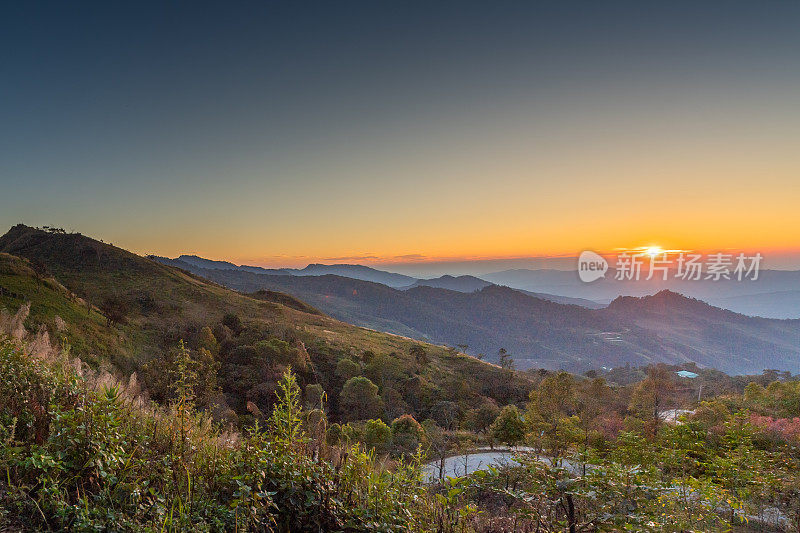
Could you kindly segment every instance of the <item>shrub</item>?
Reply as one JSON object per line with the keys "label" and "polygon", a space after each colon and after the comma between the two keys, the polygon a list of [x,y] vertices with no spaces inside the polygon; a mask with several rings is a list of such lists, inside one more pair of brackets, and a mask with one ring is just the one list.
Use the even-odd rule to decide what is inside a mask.
{"label": "shrub", "polygon": [[411,454],[415,453],[424,440],[424,430],[414,417],[410,415],[403,415],[393,421],[391,426],[393,443],[398,452],[406,454]]}
{"label": "shrub", "polygon": [[385,451],[391,441],[392,435],[391,429],[382,420],[376,419],[366,421],[364,432],[364,441],[367,446],[375,449],[376,451],[381,452]]}
{"label": "shrub", "polygon": [[353,421],[381,417],[384,408],[383,402],[378,393],[378,387],[368,378],[362,376],[358,376],[349,379],[345,384],[339,398],[340,408],[343,419]]}

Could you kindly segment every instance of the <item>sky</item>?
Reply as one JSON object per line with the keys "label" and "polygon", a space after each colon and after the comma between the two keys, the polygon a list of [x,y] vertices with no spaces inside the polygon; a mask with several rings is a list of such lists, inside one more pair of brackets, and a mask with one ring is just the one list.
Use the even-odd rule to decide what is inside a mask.
{"label": "sky", "polygon": [[671,249],[760,251],[800,266],[800,3],[796,2],[342,2],[135,2],[5,2],[0,9],[0,232],[18,222],[76,230],[139,253],[175,256],[184,253],[266,266],[302,266],[310,262],[353,262],[393,265],[576,256],[580,251],[656,245]]}

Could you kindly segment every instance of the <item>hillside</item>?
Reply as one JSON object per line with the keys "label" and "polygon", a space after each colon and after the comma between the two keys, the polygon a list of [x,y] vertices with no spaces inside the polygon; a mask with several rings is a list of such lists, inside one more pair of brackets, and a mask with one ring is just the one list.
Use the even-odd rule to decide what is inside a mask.
{"label": "hillside", "polygon": [[644,300],[623,298],[607,308],[592,310],[580,306],[555,303],[510,288],[491,285],[471,293],[422,286],[404,290],[337,276],[300,277],[292,276],[263,276],[252,273],[216,270],[193,269],[196,273],[222,284],[246,292],[267,288],[292,294],[334,317],[367,327],[450,345],[467,344],[469,354],[484,353],[492,361],[501,347],[513,354],[519,368],[563,368],[576,371],[629,364],[644,365],[654,362],[678,363],[691,362],[736,374],[761,372],[764,368],[795,369],[800,361],[800,322],[753,318],[722,310],[668,291]]}
{"label": "hillside", "polygon": [[409,286],[419,280],[409,276],[388,272],[357,264],[310,264],[301,269],[293,268],[272,269],[255,266],[239,265],[226,261],[209,260],[195,255],[181,255],[176,260],[152,255],[151,258],[163,264],[169,264],[173,262],[177,265],[188,265],[194,268],[228,270],[270,275],[316,276],[329,274],[378,283],[397,288]]}
{"label": "hillside", "polygon": [[606,303],[621,295],[636,296],[651,295],[665,289],[705,301],[738,313],[768,318],[789,319],[800,319],[800,271],[790,271],[761,269],[756,280],[749,279],[740,281],[735,278],[728,280],[683,280],[674,278],[664,279],[615,280],[615,272],[612,267],[602,279],[587,283],[580,281],[575,271],[546,269],[517,269],[481,275],[482,279],[501,285],[532,292],[549,293]]}
{"label": "hillside", "polygon": [[464,275],[460,276],[444,275],[440,277],[432,279],[421,279],[406,288],[412,288],[424,286],[428,287],[439,288],[461,292],[473,292],[484,288],[492,284],[473,276]]}
{"label": "hillside", "polygon": [[[304,386],[318,382],[327,393],[335,417],[339,393],[348,376],[336,371],[343,358],[355,363],[346,365],[350,374],[367,376],[377,384],[387,418],[408,412],[424,419],[439,401],[457,401],[467,410],[493,398],[499,402],[522,401],[528,391],[527,379],[440,346],[424,345],[424,361],[411,350],[419,342],[346,324],[323,314],[307,304],[285,294],[264,291],[249,297],[183,271],[77,234],[47,232],[19,225],[0,238],[0,251],[26,259],[2,255],[4,267],[0,283],[8,290],[0,294],[0,306],[14,312],[24,300],[31,303],[31,315],[25,325],[31,330],[45,326],[56,339],[59,335],[53,317],[57,314],[66,322],[74,354],[95,365],[110,364],[123,373],[139,370],[155,397],[169,394],[160,388],[168,356],[182,338],[192,350],[207,346],[214,357],[207,366],[219,365],[218,381],[224,395],[209,395],[208,405],[243,414],[248,401],[266,413],[273,401],[275,384],[286,367],[291,365]],[[28,265],[45,264],[51,284],[37,292],[34,272]],[[101,311],[110,304],[123,310],[123,318],[110,326]],[[205,338],[204,327],[213,332],[213,344]],[[93,305],[87,314],[84,301]]]}

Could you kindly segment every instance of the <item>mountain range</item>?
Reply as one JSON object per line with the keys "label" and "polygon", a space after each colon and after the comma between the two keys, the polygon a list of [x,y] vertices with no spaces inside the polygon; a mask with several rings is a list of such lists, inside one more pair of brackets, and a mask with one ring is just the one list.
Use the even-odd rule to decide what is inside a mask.
{"label": "mountain range", "polygon": [[548,269],[517,269],[490,273],[480,276],[487,281],[527,291],[550,293],[585,299],[606,304],[621,295],[636,296],[645,296],[665,289],[703,300],[713,305],[747,315],[769,318],[800,318],[800,271],[770,270],[760,270],[757,280],[707,280],[687,281],[671,278],[665,281],[655,278],[649,281],[645,279],[620,281],[615,279],[616,272],[612,267],[603,278],[587,284],[579,280],[576,271]]}
{"label": "mountain range", "polygon": [[[434,279],[417,278],[361,265],[345,264],[312,264],[300,269],[287,268],[275,269],[244,265],[240,266],[230,262],[209,260],[193,255],[181,255],[177,260],[197,268],[245,271],[259,274],[304,276],[332,274],[367,281],[373,281],[393,288],[404,289],[427,286],[471,293],[492,284],[510,287],[540,298],[559,303],[579,305],[591,309],[603,308],[619,295],[644,296],[654,294],[664,289],[702,300],[712,305],[747,315],[767,318],[788,319],[800,318],[800,271],[761,270],[757,280],[684,281],[677,279],[620,281],[615,279],[615,270],[611,268],[604,278],[590,283],[581,282],[574,270],[543,269],[517,269],[486,273],[479,276],[446,274]],[[166,258],[153,256],[164,263]]]}
{"label": "mountain range", "polygon": [[[190,350],[209,349],[208,368],[217,365],[219,393],[211,386],[204,402],[216,413],[234,412],[234,416],[246,416],[253,411],[269,412],[280,377],[290,365],[302,387],[319,384],[326,393],[332,413],[337,413],[339,393],[349,377],[362,375],[375,382],[389,417],[411,412],[423,420],[443,402],[458,401],[471,408],[487,403],[523,402],[531,387],[527,374],[505,370],[449,348],[355,326],[326,315],[307,303],[282,292],[261,290],[245,295],[182,269],[174,268],[77,233],[61,233],[17,225],[0,238],[0,318],[7,323],[16,312],[28,331],[71,346],[71,354],[92,367],[110,370],[126,376],[136,371],[153,396],[169,394],[167,362],[182,340]],[[278,276],[219,269],[208,271],[300,280],[321,280],[335,276]]]}
{"label": "mountain range", "polygon": [[[555,301],[472,277],[450,277],[412,281],[391,277],[400,288],[329,272],[378,277],[382,272],[357,265],[314,265],[288,273],[207,261],[142,257],[78,234],[53,233],[19,225],[0,238],[0,253],[7,253],[6,274],[0,275],[0,298],[9,309],[31,300],[33,318],[52,327],[55,315],[75,324],[64,333],[94,361],[111,360],[116,366],[130,370],[155,357],[183,336],[195,335],[204,324],[218,324],[228,313],[240,316],[269,332],[302,332],[312,361],[328,375],[337,358],[354,351],[407,353],[414,339],[428,343],[442,373],[482,362],[465,356],[455,357],[461,350],[494,362],[501,347],[511,353],[518,369],[539,368],[576,370],[664,362],[677,364],[691,362],[737,374],[759,372],[766,368],[795,371],[800,363],[800,321],[747,317],[665,289],[644,297],[618,297],[601,310]],[[128,319],[113,332],[99,322],[109,299],[122,301]],[[53,279],[41,289],[36,267],[42,265]],[[459,350],[435,348],[442,345],[458,346]],[[485,374],[482,365],[470,371]],[[27,267],[13,257],[30,262]],[[411,369],[414,362],[401,359]]]}
{"label": "mountain range", "polygon": [[[265,289],[288,293],[341,320],[377,330],[390,332],[435,343],[466,346],[466,352],[493,360],[501,347],[512,353],[519,368],[561,368],[573,370],[657,362],[679,363],[691,362],[733,373],[754,373],[768,367],[794,370],[800,362],[800,320],[779,320],[750,317],[719,308],[668,290],[640,298],[618,297],[602,310],[551,301],[526,292],[488,283],[471,292],[453,290],[430,284],[465,287],[452,277],[439,282],[417,282],[411,288],[399,289],[376,283],[337,275],[307,276],[263,274],[231,269],[202,269],[178,260],[161,260],[228,287],[247,293]],[[466,280],[471,285],[479,285],[474,278]]]}

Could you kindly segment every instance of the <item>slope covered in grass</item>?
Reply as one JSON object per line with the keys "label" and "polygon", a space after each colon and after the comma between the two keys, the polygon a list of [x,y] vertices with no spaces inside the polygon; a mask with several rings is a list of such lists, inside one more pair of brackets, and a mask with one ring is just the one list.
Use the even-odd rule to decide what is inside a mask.
{"label": "slope covered in grass", "polygon": [[[525,375],[504,370],[446,348],[346,324],[325,315],[295,298],[275,292],[244,295],[193,275],[84,236],[16,226],[0,239],[0,251],[25,259],[6,257],[6,262],[17,266],[8,270],[3,282],[24,296],[0,295],[0,305],[14,312],[22,302],[31,302],[31,314],[25,325],[32,331],[44,325],[55,339],[60,336],[54,317],[58,308],[70,334],[74,354],[93,364],[110,364],[123,374],[138,371],[156,399],[169,397],[160,378],[178,341],[183,340],[198,355],[202,347],[209,351],[203,362],[209,375],[208,407],[244,415],[249,402],[266,413],[271,407],[279,378],[290,364],[294,368],[303,387],[318,383],[329,396],[333,417],[349,415],[339,407],[339,394],[352,374],[369,378],[378,388],[377,412],[388,420],[407,412],[424,420],[443,402],[455,403],[462,414],[487,402],[506,403],[523,401],[531,384]],[[36,291],[36,275],[27,265],[44,264],[52,287]],[[106,324],[109,306],[121,312],[115,324]],[[338,366],[345,359],[351,369],[345,375]]]}

